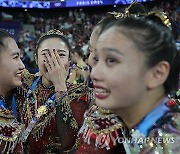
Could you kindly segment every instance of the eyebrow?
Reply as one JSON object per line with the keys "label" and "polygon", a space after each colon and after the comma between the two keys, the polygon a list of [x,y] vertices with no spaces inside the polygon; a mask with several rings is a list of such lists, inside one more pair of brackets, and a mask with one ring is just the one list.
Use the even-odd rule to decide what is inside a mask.
{"label": "eyebrow", "polygon": [[125,55],[119,50],[114,48],[108,48],[104,47],[106,48],[102,48],[103,51],[108,52],[110,51],[121,55]]}
{"label": "eyebrow", "polygon": [[[45,49],[41,50],[41,52],[48,52],[50,50],[48,49]],[[66,53],[66,51],[64,50],[57,50],[57,52],[62,52]]]}
{"label": "eyebrow", "polygon": [[47,51],[48,53],[49,49],[44,49],[40,51],[42,52]]}

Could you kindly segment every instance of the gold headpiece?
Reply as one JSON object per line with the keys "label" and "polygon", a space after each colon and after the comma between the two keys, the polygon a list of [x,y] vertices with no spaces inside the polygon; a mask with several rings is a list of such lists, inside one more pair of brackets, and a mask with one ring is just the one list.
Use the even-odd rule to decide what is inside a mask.
{"label": "gold headpiece", "polygon": [[55,29],[51,29],[53,30],[49,30],[47,33],[43,33],[39,39],[39,40],[45,36],[54,35],[64,36],[63,35],[63,33],[59,30]]}
{"label": "gold headpiece", "polygon": [[137,0],[136,0],[130,4],[125,10],[124,12],[118,12],[112,11],[114,12],[107,12],[112,15],[117,19],[124,18],[131,16],[130,12],[129,14],[129,9],[136,4],[137,4]]}
{"label": "gold headpiece", "polygon": [[[55,35],[62,36],[63,36],[63,34],[60,30],[54,29],[53,30],[49,30],[47,33],[43,33],[39,39],[38,38],[37,45],[41,39],[45,36]],[[37,50],[37,46],[36,44],[36,48]]]}
{"label": "gold headpiece", "polygon": [[136,4],[137,4],[137,0],[136,0],[132,3],[126,8],[124,12],[118,12],[112,11],[114,12],[107,12],[112,15],[117,19],[126,18],[131,16],[133,17],[137,17],[142,16],[147,17],[151,15],[155,15],[155,16],[159,17],[164,24],[165,25],[171,30],[172,30],[171,25],[171,23],[166,13],[164,12],[154,12],[144,13],[140,13],[132,14],[129,12],[130,8]]}
{"label": "gold headpiece", "polygon": [[49,30],[46,34],[47,35],[53,35],[54,34],[59,35],[63,35],[63,34],[60,30],[54,29],[53,30]]}
{"label": "gold headpiece", "polygon": [[166,13],[164,12],[156,12],[152,11],[154,12],[150,12],[145,16],[154,15],[160,18],[161,20],[164,24],[165,25],[169,28],[171,29],[171,23]]}

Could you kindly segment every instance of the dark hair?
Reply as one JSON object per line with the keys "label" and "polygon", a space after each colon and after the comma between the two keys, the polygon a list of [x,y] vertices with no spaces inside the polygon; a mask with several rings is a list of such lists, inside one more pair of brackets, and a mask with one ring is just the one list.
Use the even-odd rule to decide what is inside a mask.
{"label": "dark hair", "polygon": [[4,44],[4,39],[9,37],[12,38],[13,38],[12,35],[11,35],[6,31],[2,29],[0,29],[0,51],[2,48],[6,48],[7,46],[8,45]]}
{"label": "dark hair", "polygon": [[153,67],[161,61],[166,61],[170,64],[171,68],[170,73],[167,80],[165,81],[164,86],[167,94],[176,89],[178,85],[178,79],[180,68],[180,57],[179,52],[176,47],[175,41],[171,32],[168,28],[168,27],[158,21],[153,21],[152,16],[151,18],[145,17],[130,17],[122,19],[109,23],[103,30],[102,28],[102,33],[106,31],[108,29],[112,27],[114,27],[118,29],[116,30],[122,33],[127,37],[132,40],[142,53],[143,52],[146,58],[146,66],[149,68]]}
{"label": "dark hair", "polygon": [[109,15],[103,18],[98,22],[94,28],[95,30],[95,28],[99,28],[99,31],[97,31],[97,36],[99,36],[102,28],[103,30],[105,26],[109,23],[117,19],[112,15],[109,14]]}
{"label": "dark hair", "polygon": [[69,50],[69,55],[70,57],[71,47],[68,41],[65,37],[64,35],[60,35],[55,33],[56,34],[47,34],[46,36],[46,34],[40,37],[36,44],[35,54],[38,55],[37,52],[38,54],[38,49],[41,43],[45,40],[52,38],[58,38],[65,43]]}
{"label": "dark hair", "polygon": [[148,11],[146,7],[140,3],[137,3],[133,5],[129,8],[129,12],[132,14],[143,13],[147,13]]}
{"label": "dark hair", "polygon": [[77,45],[76,47],[72,49],[72,52],[73,54],[76,53],[82,58],[84,58],[84,55],[82,50],[80,46]]}
{"label": "dark hair", "polygon": [[171,31],[174,36],[174,39],[177,40],[179,35],[179,30],[178,25],[176,21],[172,19],[170,19],[171,23],[172,30]]}
{"label": "dark hair", "polygon": [[[96,24],[95,29],[96,27],[99,28],[99,31],[97,31],[97,35],[98,37],[101,33],[101,30],[105,28],[109,23],[114,21],[117,20],[114,16],[115,15],[109,14],[109,15],[103,18]],[[147,10],[142,4],[138,3],[136,4],[135,4],[132,6],[131,7],[129,10],[129,13],[135,14],[140,13],[147,13]]]}

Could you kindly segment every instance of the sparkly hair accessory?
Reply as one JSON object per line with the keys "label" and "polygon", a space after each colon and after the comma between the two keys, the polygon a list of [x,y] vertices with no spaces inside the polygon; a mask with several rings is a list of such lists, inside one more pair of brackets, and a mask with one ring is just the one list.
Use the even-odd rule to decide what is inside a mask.
{"label": "sparkly hair accessory", "polygon": [[[47,33],[43,33],[39,39],[38,38],[37,44],[38,44],[40,40],[46,36],[56,35],[59,36],[63,36],[63,32],[60,32],[62,31],[55,29],[51,29],[53,30],[49,30]],[[36,44],[36,48],[37,50],[37,46]]]}
{"label": "sparkly hair accessory", "polygon": [[130,17],[142,17],[140,16],[147,17],[152,15],[156,16],[161,19],[161,20],[164,24],[165,25],[171,30],[172,30],[171,23],[166,13],[164,12],[155,12],[155,11],[147,13],[137,13],[133,14],[129,12],[130,8],[133,8],[131,7],[137,4],[137,0],[134,0],[136,1],[132,1],[134,2],[132,3],[126,8],[124,12],[118,12],[112,11],[114,12],[107,12],[112,15],[117,19],[125,18]]}
{"label": "sparkly hair accessory", "polygon": [[159,17],[164,24],[165,25],[171,30],[172,30],[171,23],[166,13],[164,12],[149,12],[146,16],[154,15],[155,16]]}
{"label": "sparkly hair accessory", "polygon": [[[126,8],[124,12],[118,12],[112,11],[114,12],[107,12],[112,15],[117,19],[124,18],[131,16],[132,14],[129,13],[129,9],[136,4],[137,4],[137,0],[136,0],[132,3]],[[134,13],[134,15],[135,15],[135,14]]]}
{"label": "sparkly hair accessory", "polygon": [[46,34],[47,35],[53,35],[54,34],[59,35],[63,35],[63,32],[59,31],[61,30],[54,29],[53,30],[49,30]]}
{"label": "sparkly hair accessory", "polygon": [[43,37],[49,35],[58,35],[63,36],[63,32],[59,31],[61,30],[54,29],[53,30],[49,30],[48,32],[43,34],[41,37]]}

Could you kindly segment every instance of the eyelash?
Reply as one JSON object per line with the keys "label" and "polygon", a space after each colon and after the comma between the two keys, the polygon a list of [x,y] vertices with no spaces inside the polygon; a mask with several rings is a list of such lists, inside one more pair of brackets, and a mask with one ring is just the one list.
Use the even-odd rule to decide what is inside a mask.
{"label": "eyelash", "polygon": [[[60,52],[59,56],[67,56],[65,54],[61,54]],[[43,57],[45,54],[46,53],[42,53]]]}
{"label": "eyelash", "polygon": [[63,56],[63,57],[67,55],[63,54],[60,53],[59,56]]}
{"label": "eyelash", "polygon": [[15,56],[15,57],[12,58],[15,59],[19,58],[19,56]]}
{"label": "eyelash", "polygon": [[[117,63],[117,60],[115,58],[111,58],[107,57],[105,61],[108,66],[110,66],[114,64],[115,63]],[[94,65],[97,64],[97,63],[99,60],[97,56],[95,56],[94,55],[93,60]]]}
{"label": "eyelash", "polygon": [[106,63],[110,65],[111,65],[117,62],[117,60],[113,58],[106,58]]}

